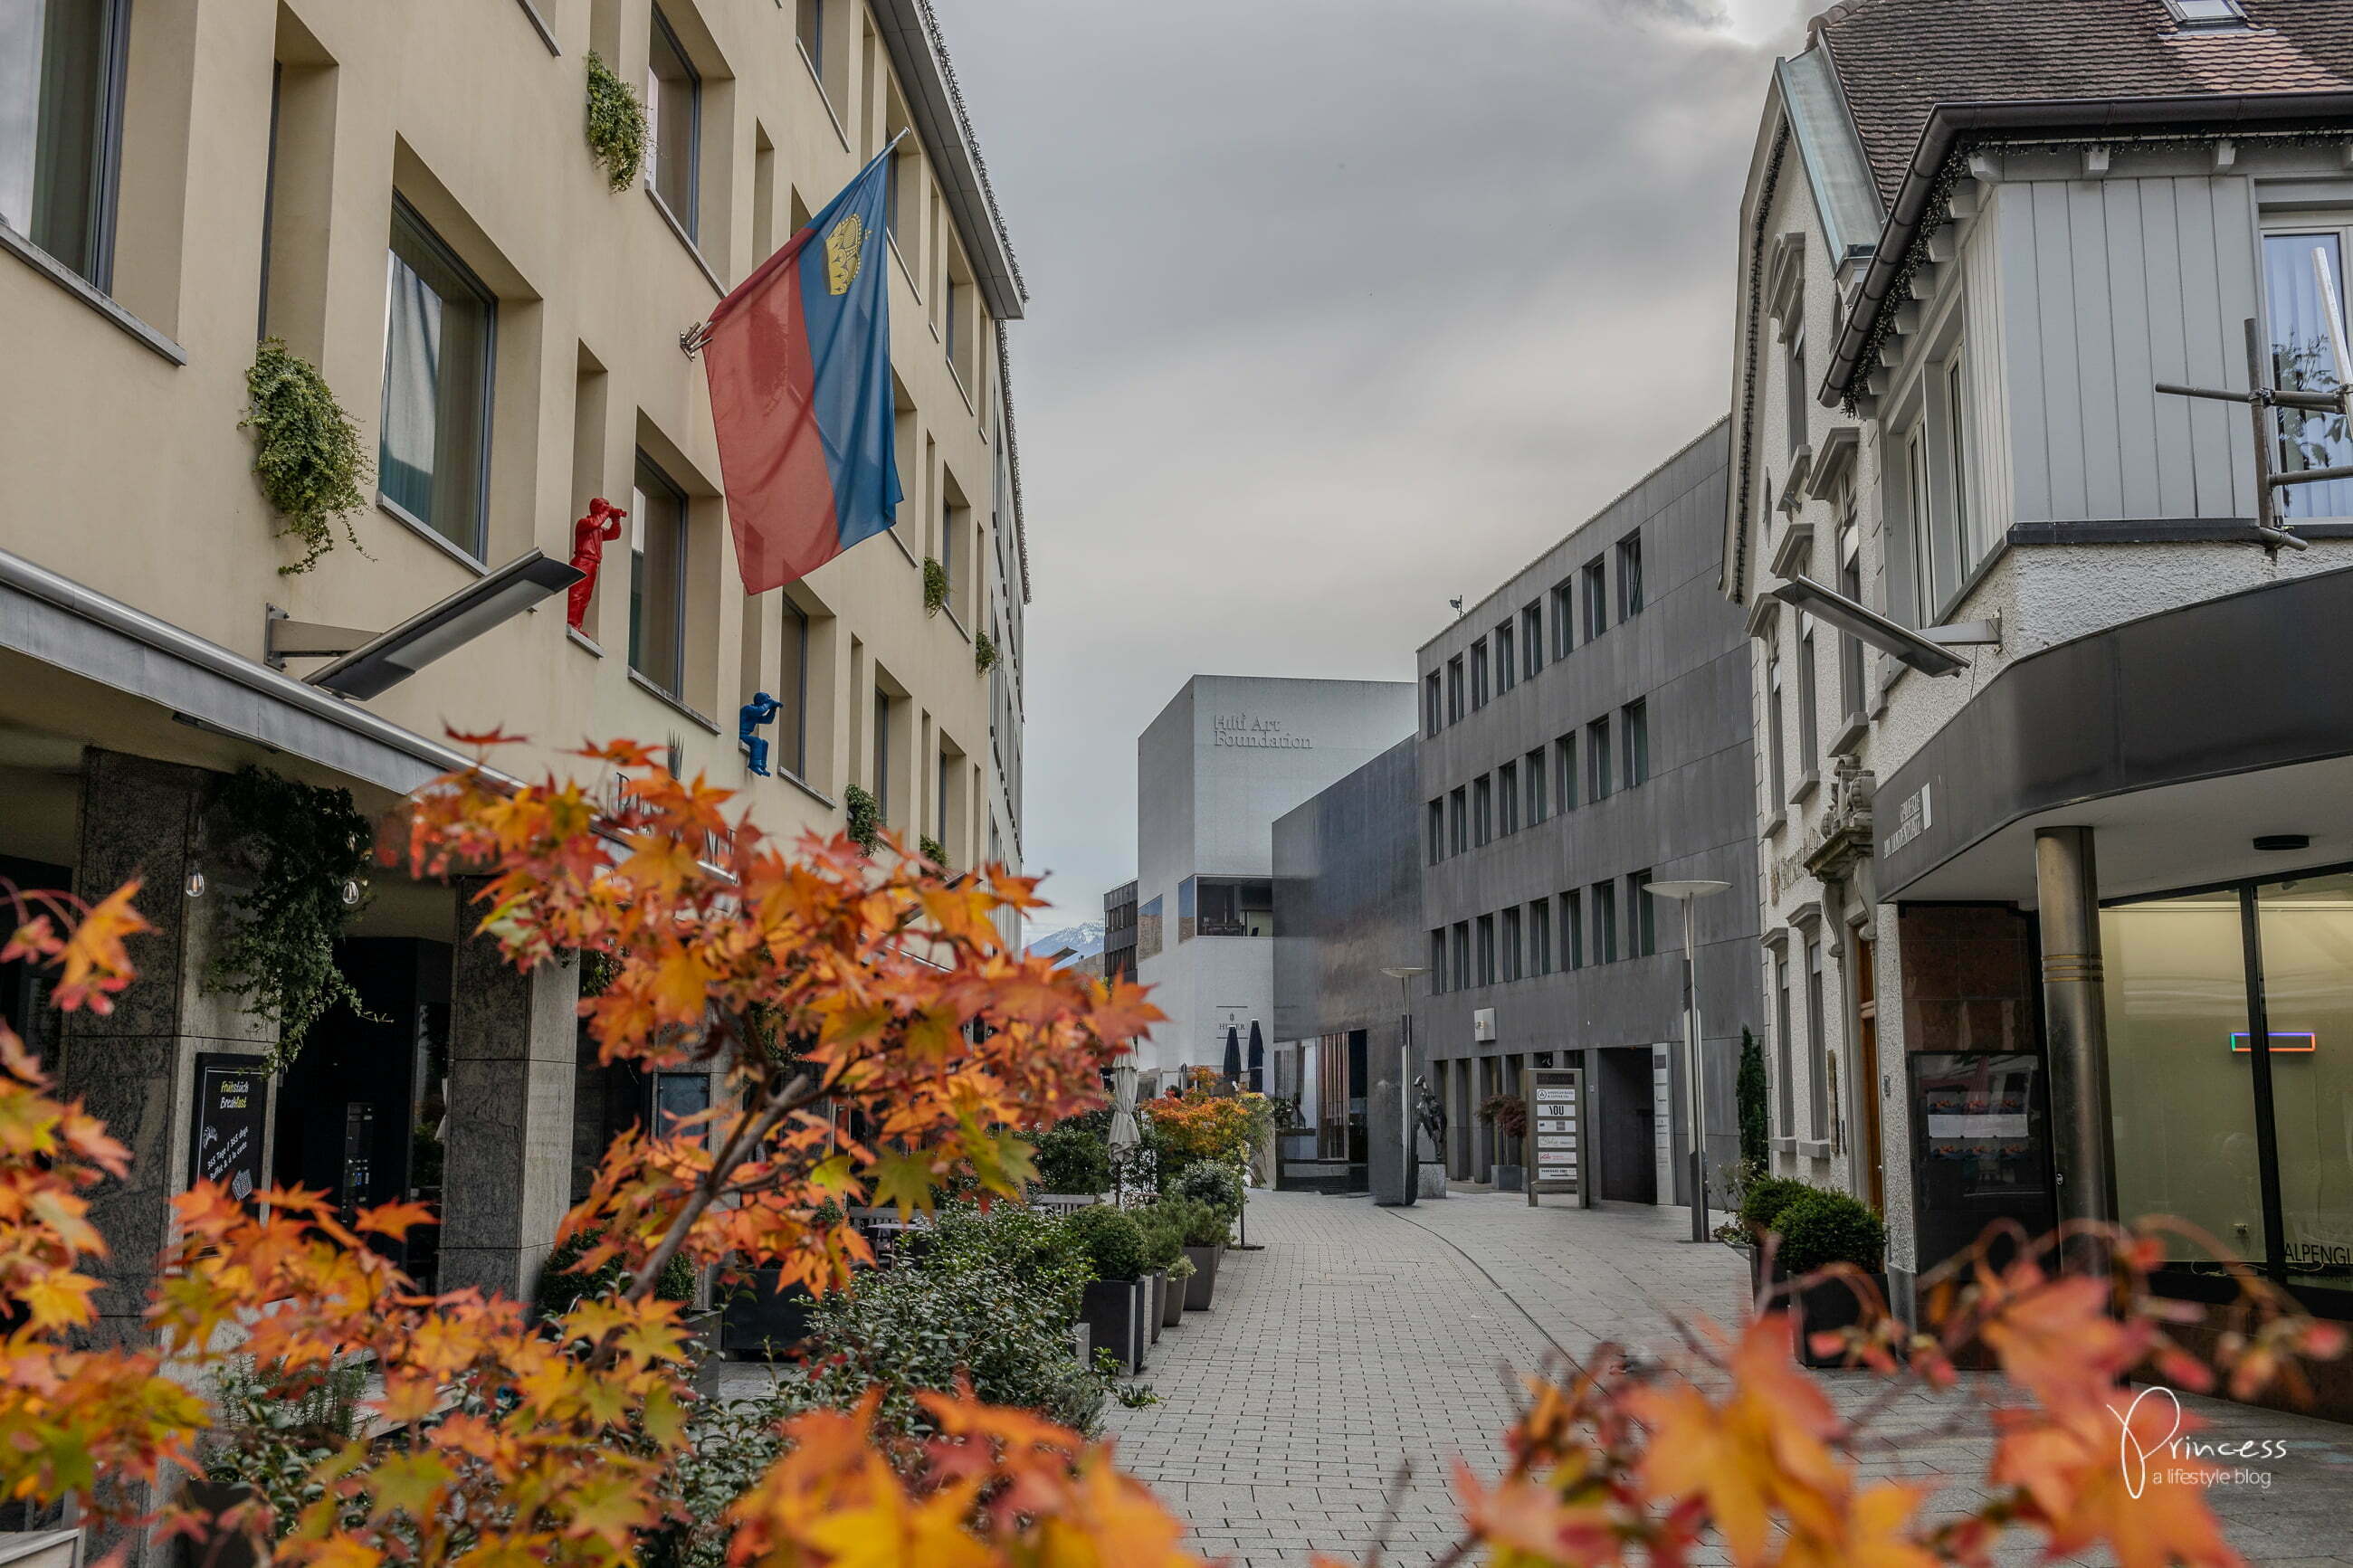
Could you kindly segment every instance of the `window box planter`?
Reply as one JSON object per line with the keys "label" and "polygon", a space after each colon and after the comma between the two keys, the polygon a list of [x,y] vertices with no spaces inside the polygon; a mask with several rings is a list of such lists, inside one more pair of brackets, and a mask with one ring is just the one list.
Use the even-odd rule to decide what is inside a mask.
{"label": "window box planter", "polygon": [[1203,1247],[1187,1246],[1183,1251],[1194,1264],[1196,1272],[1187,1281],[1185,1310],[1209,1310],[1213,1298],[1219,1260],[1223,1250],[1222,1247]]}
{"label": "window box planter", "polygon": [[1525,1165],[1496,1163],[1491,1166],[1492,1185],[1496,1192],[1521,1192],[1525,1190]]}
{"label": "window box planter", "polygon": [[1122,1371],[1131,1374],[1144,1371],[1147,1330],[1145,1312],[1149,1289],[1143,1279],[1122,1280],[1096,1280],[1085,1286],[1081,1314],[1093,1347],[1112,1349],[1119,1357]]}
{"label": "window box planter", "polygon": [[721,1353],[739,1353],[772,1358],[787,1352],[806,1337],[813,1300],[803,1290],[787,1296],[779,1294],[780,1269],[754,1269],[748,1285],[739,1285],[730,1292],[721,1310],[718,1347]]}

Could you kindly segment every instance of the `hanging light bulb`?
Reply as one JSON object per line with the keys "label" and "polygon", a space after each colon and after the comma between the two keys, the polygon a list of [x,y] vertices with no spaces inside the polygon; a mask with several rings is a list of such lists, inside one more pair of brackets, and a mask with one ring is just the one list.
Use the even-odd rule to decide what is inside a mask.
{"label": "hanging light bulb", "polygon": [[343,886],[342,901],[347,907],[355,907],[360,901],[362,895],[362,885],[356,880],[347,879]]}
{"label": "hanging light bulb", "polygon": [[185,879],[185,889],[186,897],[193,900],[203,897],[206,888],[206,881],[204,874],[200,868],[191,868]]}

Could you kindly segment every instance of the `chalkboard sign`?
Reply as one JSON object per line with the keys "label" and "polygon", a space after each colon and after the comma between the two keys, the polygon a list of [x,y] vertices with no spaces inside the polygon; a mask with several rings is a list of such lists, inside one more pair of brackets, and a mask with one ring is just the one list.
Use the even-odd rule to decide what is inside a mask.
{"label": "chalkboard sign", "polygon": [[235,1199],[247,1200],[262,1185],[264,1142],[270,1079],[254,1058],[219,1054],[198,1055],[191,1181],[210,1181],[224,1186]]}
{"label": "chalkboard sign", "polygon": [[1533,1068],[1524,1078],[1530,1156],[1525,1184],[1528,1205],[1535,1206],[1541,1194],[1574,1194],[1580,1206],[1592,1206],[1592,1196],[1584,1177],[1588,1123],[1581,1068]]}

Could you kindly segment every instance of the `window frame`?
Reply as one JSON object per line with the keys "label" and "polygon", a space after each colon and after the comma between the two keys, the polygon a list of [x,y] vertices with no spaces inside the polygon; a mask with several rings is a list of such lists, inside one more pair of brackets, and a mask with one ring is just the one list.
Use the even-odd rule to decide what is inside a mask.
{"label": "window frame", "polygon": [[1546,748],[1539,746],[1527,752],[1521,764],[1527,795],[1525,819],[1528,826],[1535,827],[1548,820],[1550,816],[1546,777],[1548,767]]}
{"label": "window frame", "polygon": [[1630,790],[1647,783],[1651,776],[1647,699],[1638,699],[1621,708],[1620,716],[1620,743],[1623,753],[1623,787]]}
{"label": "window frame", "polygon": [[1488,640],[1483,637],[1473,640],[1470,650],[1471,710],[1474,712],[1483,710],[1490,700],[1491,679],[1491,661]]}
{"label": "window frame", "polygon": [[1606,556],[1596,556],[1582,568],[1580,574],[1580,590],[1583,602],[1583,641],[1589,645],[1609,628],[1607,617],[1609,605],[1607,575]]}
{"label": "window frame", "polygon": [[1657,951],[1655,900],[1647,891],[1654,878],[1651,870],[1644,869],[1629,873],[1626,878],[1629,931],[1629,957],[1653,956]]}
{"label": "window frame", "polygon": [[1520,636],[1523,680],[1534,679],[1546,664],[1543,642],[1543,614],[1540,600],[1524,606],[1520,617]]}
{"label": "window frame", "polygon": [[[107,300],[111,300],[118,223],[131,21],[131,0],[100,0],[104,6],[100,45],[100,62],[90,150],[90,231],[83,240],[83,257],[76,259],[61,254],[34,236],[29,210],[24,228],[0,217],[0,226],[12,239],[49,260]],[[42,131],[37,99],[33,120],[33,153],[37,170]]]}
{"label": "window frame", "polygon": [[1507,616],[1492,635],[1495,657],[1496,696],[1500,697],[1513,689],[1518,681],[1517,658],[1514,621]]}
{"label": "window frame", "polygon": [[[2263,213],[2258,234],[2258,290],[2265,352],[2269,354],[2276,342],[2274,290],[2271,285],[2269,253],[2274,239],[2327,238],[2336,244],[2340,310],[2353,317],[2353,304],[2348,301],[2347,258],[2353,257],[2353,209],[2333,207],[2308,211],[2282,211]],[[2283,514],[2295,524],[2353,520],[2353,482],[2336,481],[2316,486],[2295,486],[2283,492]],[[2295,437],[2286,422],[2294,411],[2278,411],[2272,421],[2272,462],[2274,472],[2293,472],[2310,465],[2300,460],[2289,463]],[[2344,508],[2325,511],[2296,512],[2293,503],[2316,490],[2348,498]],[[2272,368],[2275,384],[2290,384],[2279,373],[2277,355],[2272,354]],[[2353,462],[2353,452],[2338,455]]]}
{"label": "window frame", "polygon": [[628,605],[629,619],[625,634],[625,655],[629,673],[650,688],[675,701],[683,701],[686,683],[687,625],[691,519],[691,498],[641,447],[636,450],[632,478],[633,489],[650,495],[648,479],[679,508],[674,565],[676,592],[673,614],[675,622],[670,658],[675,675],[673,683],[667,685],[641,665],[640,613],[644,600],[638,574],[639,561],[651,553],[635,549],[635,542],[652,522],[641,506],[635,518],[629,564]]}
{"label": "window frame", "polygon": [[1618,594],[1619,623],[1623,624],[1641,613],[1645,606],[1641,539],[1640,529],[1619,541],[1616,546],[1618,561]]}
{"label": "window frame", "polygon": [[1555,973],[1551,900],[1540,898],[1531,901],[1527,908],[1527,936],[1530,978],[1543,978]]}
{"label": "window frame", "polygon": [[1550,647],[1552,661],[1560,662],[1576,649],[1575,624],[1577,601],[1576,579],[1573,575],[1555,584],[1551,591],[1553,630]]}
{"label": "window frame", "polygon": [[[374,486],[377,506],[479,567],[488,563],[500,305],[499,297],[396,189],[393,194],[387,235],[384,343],[379,358],[379,428]],[[405,225],[417,243],[431,252],[436,262],[450,270],[483,310],[482,345],[479,358],[480,408],[474,438],[479,458],[473,480],[473,536],[470,543],[462,542],[400,503],[384,487],[384,444],[390,423],[393,339],[392,333],[393,266],[396,264],[416,277],[416,268],[395,247]],[[439,471],[440,400],[438,391],[435,405],[436,475]]]}
{"label": "window frame", "polygon": [[1615,782],[1612,777],[1611,723],[1608,715],[1588,722],[1585,738],[1586,767],[1586,795],[1589,803],[1598,804],[1608,799],[1615,791]]}
{"label": "window frame", "polygon": [[654,79],[651,41],[658,38],[666,43],[687,74],[688,93],[688,143],[683,161],[688,187],[684,212],[661,191],[658,178],[659,160],[655,139],[659,134],[659,100],[647,105],[649,132],[646,189],[693,245],[701,246],[699,223],[702,174],[702,110],[705,82],[702,73],[658,1],[649,7],[648,74]]}
{"label": "window frame", "polygon": [[1564,973],[1575,973],[1587,967],[1583,910],[1583,898],[1581,889],[1567,889],[1559,895],[1562,917],[1560,936]]}
{"label": "window frame", "polygon": [[1595,965],[1603,966],[1619,961],[1617,889],[1615,880],[1598,882],[1591,887]]}

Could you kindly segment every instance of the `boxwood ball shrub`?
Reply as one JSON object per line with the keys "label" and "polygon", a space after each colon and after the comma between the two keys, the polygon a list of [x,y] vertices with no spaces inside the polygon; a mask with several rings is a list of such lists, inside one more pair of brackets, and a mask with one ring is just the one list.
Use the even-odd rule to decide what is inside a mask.
{"label": "boxwood ball shrub", "polygon": [[1886,1236],[1881,1220],[1867,1206],[1846,1194],[1811,1188],[1781,1209],[1775,1226],[1782,1238],[1778,1258],[1788,1274],[1794,1277],[1836,1263],[1850,1263],[1869,1273],[1882,1268]]}
{"label": "boxwood ball shrub", "polygon": [[1095,1205],[1071,1213],[1063,1222],[1085,1247],[1096,1279],[1113,1281],[1134,1279],[1145,1271],[1145,1243],[1143,1230],[1134,1218],[1123,1210],[1105,1205]]}
{"label": "boxwood ball shrub", "polygon": [[1092,1277],[1092,1263],[1082,1235],[1050,1212],[1000,1203],[985,1215],[969,1205],[943,1206],[925,1237],[921,1267],[937,1274],[993,1270],[1022,1281],[1043,1299],[1052,1315],[1066,1325],[1076,1321],[1082,1306],[1083,1287]]}
{"label": "boxwood ball shrub", "polygon": [[1038,1187],[1044,1192],[1060,1194],[1092,1194],[1106,1192],[1113,1182],[1110,1152],[1106,1141],[1083,1128],[1064,1123],[1049,1128],[1033,1139],[1033,1157],[1038,1173]]}
{"label": "boxwood ball shrub", "polygon": [[1183,1247],[1213,1247],[1224,1244],[1227,1239],[1230,1223],[1229,1216],[1218,1207],[1193,1200],[1176,1197],[1163,1197],[1152,1209],[1162,1216],[1162,1223],[1178,1233]]}
{"label": "boxwood ball shrub", "polygon": [[1760,1237],[1766,1232],[1778,1228],[1777,1222],[1783,1210],[1796,1199],[1817,1190],[1806,1183],[1789,1178],[1763,1175],[1752,1180],[1744,1190],[1739,1213],[1740,1223],[1751,1235]]}
{"label": "boxwood ball shrub", "polygon": [[1168,1187],[1169,1194],[1218,1208],[1229,1219],[1240,1214],[1246,1197],[1239,1168],[1217,1161],[1197,1161],[1182,1168]]}
{"label": "boxwood ball shrub", "polygon": [[1165,1272],[1181,1257],[1185,1240],[1183,1215],[1171,1212],[1171,1205],[1164,1201],[1134,1212],[1145,1238],[1145,1267],[1148,1272]]}

